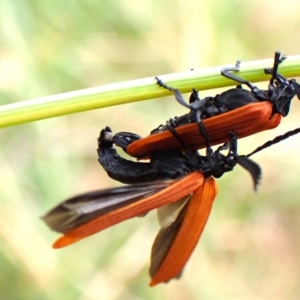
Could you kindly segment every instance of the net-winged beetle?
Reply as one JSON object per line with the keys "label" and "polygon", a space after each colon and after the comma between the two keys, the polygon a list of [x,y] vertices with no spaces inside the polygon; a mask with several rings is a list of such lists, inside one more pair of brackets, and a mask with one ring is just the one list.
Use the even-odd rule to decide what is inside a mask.
{"label": "net-winged beetle", "polygon": [[[164,88],[168,89],[173,92],[177,101],[184,106],[191,110],[189,113],[169,120],[165,125],[161,125],[157,128],[151,131],[150,135],[144,138],[137,135],[130,136],[128,132],[122,132],[115,136],[115,142],[125,150],[129,155],[140,158],[147,157],[152,152],[168,149],[200,149],[210,145],[216,145],[228,141],[228,132],[232,131],[237,134],[238,138],[242,138],[265,130],[274,128],[278,126],[282,117],[286,116],[289,112],[290,105],[291,101],[296,94],[300,100],[300,86],[295,79],[288,80],[278,73],[278,65],[283,62],[286,56],[281,56],[280,52],[276,52],[273,67],[264,69],[264,72],[271,75],[270,83],[267,90],[262,90],[253,85],[252,83],[243,79],[232,73],[234,71],[239,71],[240,67],[238,62],[235,67],[221,70],[222,75],[237,82],[239,85],[213,97],[208,97],[200,99],[197,91],[194,89],[191,95],[189,104],[185,102],[179,90],[173,88],[168,86],[159,79],[157,83]],[[242,88],[241,84],[247,85],[251,91]]]}
{"label": "net-winged beetle", "polygon": [[[150,285],[153,286],[179,276],[197,243],[207,222],[213,203],[218,191],[217,185],[213,177],[221,177],[224,173],[232,170],[238,164],[245,168],[251,175],[256,189],[261,173],[260,167],[246,156],[238,156],[237,151],[237,139],[234,133],[229,134],[229,142],[220,147],[214,152],[209,149],[204,157],[193,151],[168,150],[152,153],[148,163],[135,162],[127,160],[119,156],[113,146],[113,138],[111,130],[107,127],[101,133],[98,142],[98,149],[99,161],[110,177],[125,183],[131,183],[131,185],[88,193],[71,198],[61,203],[42,218],[50,228],[64,234],[53,244],[54,248],[64,247],[127,219],[145,214],[151,210],[158,208],[163,225],[156,238],[152,249],[150,273],[152,278]],[[176,217],[171,221],[167,220],[169,214],[174,214],[174,209]],[[221,153],[228,148],[227,156]],[[167,217],[164,213],[167,208]]]}

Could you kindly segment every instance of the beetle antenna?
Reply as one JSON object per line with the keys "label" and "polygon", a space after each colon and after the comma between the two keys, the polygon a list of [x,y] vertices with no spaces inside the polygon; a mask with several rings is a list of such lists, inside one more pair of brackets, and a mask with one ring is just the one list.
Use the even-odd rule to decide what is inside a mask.
{"label": "beetle antenna", "polygon": [[289,131],[282,135],[280,135],[276,137],[272,140],[267,141],[267,142],[260,146],[252,152],[246,156],[249,157],[262,150],[280,142],[290,137],[299,133],[300,133],[300,128],[296,128],[296,129]]}

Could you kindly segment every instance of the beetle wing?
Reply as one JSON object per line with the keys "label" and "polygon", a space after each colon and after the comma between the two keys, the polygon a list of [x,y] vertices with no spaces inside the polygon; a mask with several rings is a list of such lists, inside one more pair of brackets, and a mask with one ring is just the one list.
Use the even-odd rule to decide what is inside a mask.
{"label": "beetle wing", "polygon": [[155,239],[152,249],[151,262],[151,266],[149,271],[151,276],[156,273],[162,262],[167,252],[170,248],[179,230],[186,212],[188,206],[188,202],[191,197],[191,194],[179,201],[161,207],[157,209],[157,215],[160,226],[162,227],[159,232]]}
{"label": "beetle wing", "polygon": [[174,222],[169,226],[160,230],[160,231],[154,242],[152,250],[150,272],[152,279],[150,287],[162,282],[166,282],[175,277],[178,277],[193,251],[200,237],[207,222],[212,206],[214,200],[217,194],[218,190],[217,184],[213,178],[207,178],[201,186],[196,189],[187,204],[182,210],[175,222]]}
{"label": "beetle wing", "polygon": [[[239,138],[245,137],[265,130],[274,128],[279,125],[282,116],[278,114],[273,114],[273,108],[270,102],[265,101],[263,102],[249,104],[231,111],[203,120],[203,123],[210,139],[211,145],[216,145],[228,141],[228,132],[235,132]],[[182,145],[173,135],[170,131],[164,131],[159,133],[153,134],[132,143],[127,148],[127,153],[133,156],[138,157],[145,156],[150,153],[155,151],[169,149],[182,149]],[[196,149],[200,149],[206,147],[206,142],[199,130],[197,123],[193,123],[177,127],[176,131],[183,141],[185,147]]]}
{"label": "beetle wing", "polygon": [[[188,199],[184,199],[184,207],[181,206],[179,211],[177,211],[177,218],[170,223],[169,222],[164,226],[160,229],[154,241],[151,252],[151,263],[149,272],[152,279],[158,271],[163,262],[175,239],[178,234],[187,210],[189,204]],[[174,277],[179,277],[181,272]]]}
{"label": "beetle wing", "polygon": [[148,197],[139,199],[130,203],[124,203],[115,209],[94,218],[83,224],[68,231],[54,243],[53,248],[59,248],[64,247],[96,233],[109,227],[131,218],[142,215],[156,208],[179,200],[188,195],[203,183],[204,177],[202,173],[198,171],[191,173],[179,180],[174,181],[167,187]]}
{"label": "beetle wing", "polygon": [[165,227],[169,226],[171,223],[175,222],[178,216],[182,210],[186,205],[188,200],[189,200],[191,195],[188,195],[188,196],[180,200],[167,205],[162,206],[157,209],[157,216],[159,224],[162,228]]}
{"label": "beetle wing", "polygon": [[142,184],[131,185],[86,193],[69,199],[61,203],[54,208],[41,218],[52,230],[62,233],[64,233],[90,220],[123,206],[147,197],[169,186],[173,181],[160,181]]}

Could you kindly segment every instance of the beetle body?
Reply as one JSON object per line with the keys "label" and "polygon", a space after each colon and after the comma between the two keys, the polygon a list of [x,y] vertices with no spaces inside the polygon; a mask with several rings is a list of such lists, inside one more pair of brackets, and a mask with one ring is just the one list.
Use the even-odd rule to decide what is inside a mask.
{"label": "beetle body", "polygon": [[[227,140],[229,131],[235,132],[239,138],[247,137],[251,131],[251,134],[274,128],[279,125],[282,118],[280,114],[272,114],[273,108],[271,103],[265,101],[247,105],[247,107],[242,107],[214,117],[203,120],[203,124],[209,137],[213,137],[210,141],[211,145],[217,145]],[[127,153],[135,157],[149,156],[153,152],[158,151],[158,149],[183,149],[182,142],[175,138],[173,134],[168,130],[164,130],[150,135],[127,145]],[[193,122],[186,125],[177,127],[176,131],[185,145],[189,148],[194,149],[200,149],[206,147],[206,141],[203,135],[200,135],[198,126],[196,122]],[[123,132],[121,136],[125,136]]]}
{"label": "beetle body", "polygon": [[[153,286],[179,276],[192,253],[200,237],[208,219],[213,203],[218,191],[217,185],[212,176],[219,177],[233,169],[237,163],[247,169],[250,173],[256,186],[260,177],[260,168],[252,161],[246,157],[237,155],[237,139],[235,134],[230,134],[230,144],[222,146],[214,152],[208,151],[209,155],[201,156],[196,152],[188,150],[184,153],[177,150],[169,150],[151,154],[149,163],[142,163],[129,161],[119,156],[113,147],[113,138],[110,130],[107,126],[101,133],[98,142],[98,149],[99,161],[107,172],[109,176],[126,183],[137,183],[132,185],[88,193],[71,198],[60,204],[42,218],[50,228],[64,234],[53,244],[54,249],[64,247],[130,218],[143,215],[152,210],[163,206],[169,210],[174,210],[174,205],[177,201],[181,206],[174,221],[165,224],[156,237],[152,250],[150,272],[152,279],[150,285]],[[229,146],[228,154],[224,155],[220,152]],[[142,170],[143,176],[138,175]]]}
{"label": "beetle body", "polygon": [[294,79],[288,80],[279,74],[277,72],[279,64],[285,59],[285,55],[281,57],[279,52],[275,52],[274,68],[264,69],[264,72],[271,75],[270,83],[267,90],[262,90],[258,88],[251,83],[231,73],[239,70],[239,64],[235,67],[221,70],[222,75],[239,83],[247,85],[250,89],[250,91],[243,89],[240,85],[236,88],[228,90],[213,97],[208,97],[200,99],[197,91],[193,90],[190,99],[190,104],[187,104],[178,90],[168,86],[159,79],[157,79],[160,86],[174,92],[176,100],[181,104],[190,109],[190,113],[169,120],[165,125],[161,125],[157,128],[152,130],[150,135],[144,138],[130,138],[125,131],[118,137],[116,137],[116,143],[124,149],[131,156],[140,158],[148,157],[151,152],[168,149],[200,149],[212,145],[223,143],[228,141],[228,132],[232,131],[236,133],[239,139],[265,130],[272,129],[279,125],[281,118],[288,115],[291,101],[296,94],[300,100],[300,86]]}

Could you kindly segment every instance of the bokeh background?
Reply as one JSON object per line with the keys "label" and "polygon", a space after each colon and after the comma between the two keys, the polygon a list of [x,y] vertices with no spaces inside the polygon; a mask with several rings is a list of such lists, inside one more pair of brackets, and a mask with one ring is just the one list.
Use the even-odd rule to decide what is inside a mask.
{"label": "bokeh background", "polygon": [[[249,175],[239,167],[219,180],[220,190],[207,226],[199,244],[186,267],[182,278],[154,288],[147,287],[149,281],[148,270],[151,244],[158,230],[155,211],[145,217],[130,220],[62,250],[52,250],[51,243],[59,236],[46,228],[39,217],[60,201],[74,195],[92,190],[119,185],[107,177],[97,161],[96,142],[100,129],[109,124],[114,132],[129,131],[144,135],[171,117],[182,114],[187,111],[171,97],[97,110],[1,129],[0,140],[0,299],[53,299],[104,300],[127,299],[298,299],[300,292],[300,205],[299,188],[300,160],[299,156],[300,138],[296,136],[253,157],[263,168],[263,177],[258,192],[254,193]],[[239,1],[125,0],[103,1],[77,0],[28,1],[4,0],[0,2],[0,101],[2,105],[54,94],[123,81],[198,68],[234,63],[238,59],[244,61],[271,58],[276,49],[290,55],[300,54],[300,2],[296,0],[276,1],[267,0]],[[299,103],[295,98],[290,114],[277,129],[240,140],[240,154],[248,153],[263,142],[299,125]],[[218,91],[204,91],[200,96],[213,95]]]}

